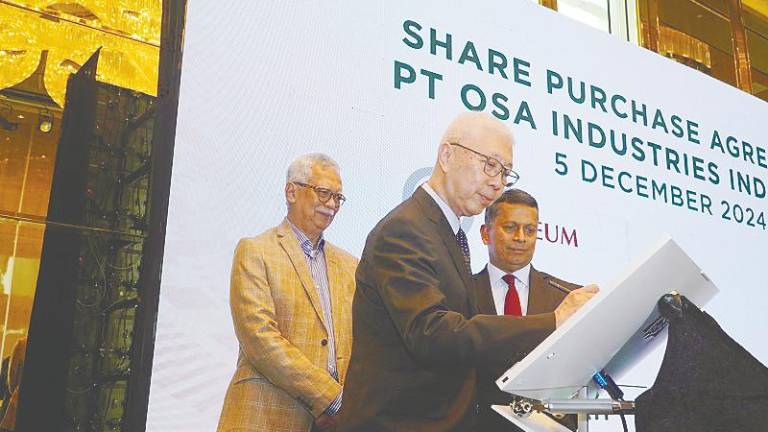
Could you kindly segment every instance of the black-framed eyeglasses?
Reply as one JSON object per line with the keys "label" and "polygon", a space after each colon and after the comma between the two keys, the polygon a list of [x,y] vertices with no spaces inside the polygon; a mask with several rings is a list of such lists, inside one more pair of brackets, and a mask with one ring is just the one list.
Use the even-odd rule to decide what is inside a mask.
{"label": "black-framed eyeglasses", "polygon": [[481,160],[484,164],[483,169],[485,174],[491,177],[501,175],[505,188],[511,188],[519,179],[519,175],[510,167],[505,166],[502,162],[495,158],[476,151],[457,143],[449,142],[448,145],[454,145],[473,153],[481,158]]}
{"label": "black-framed eyeglasses", "polygon": [[332,198],[340,206],[346,201],[346,197],[343,194],[334,192],[329,189],[321,187],[314,185],[294,181],[293,183],[306,188],[312,189],[318,198],[321,203],[325,204]]}

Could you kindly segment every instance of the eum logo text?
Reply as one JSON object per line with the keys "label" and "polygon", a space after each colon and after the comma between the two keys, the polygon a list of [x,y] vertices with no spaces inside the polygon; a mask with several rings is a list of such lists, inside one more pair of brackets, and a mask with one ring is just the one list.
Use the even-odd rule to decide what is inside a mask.
{"label": "eum logo text", "polygon": [[579,244],[578,232],[576,228],[565,227],[558,224],[542,221],[540,221],[538,225],[538,230],[537,239],[540,241],[545,241],[549,243],[578,248]]}

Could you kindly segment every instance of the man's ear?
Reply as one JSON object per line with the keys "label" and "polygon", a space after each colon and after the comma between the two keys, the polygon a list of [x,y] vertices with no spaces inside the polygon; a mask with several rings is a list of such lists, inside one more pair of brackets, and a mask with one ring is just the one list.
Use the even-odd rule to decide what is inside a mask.
{"label": "man's ear", "polygon": [[443,142],[440,146],[438,152],[438,164],[443,172],[448,172],[451,157],[453,156],[453,150],[450,144]]}
{"label": "man's ear", "polygon": [[490,243],[490,239],[488,226],[486,224],[482,224],[480,228],[481,239],[482,239],[484,245],[489,245]]}
{"label": "man's ear", "polygon": [[296,202],[297,200],[297,188],[295,184],[291,182],[285,184],[285,198],[287,203],[292,204]]}

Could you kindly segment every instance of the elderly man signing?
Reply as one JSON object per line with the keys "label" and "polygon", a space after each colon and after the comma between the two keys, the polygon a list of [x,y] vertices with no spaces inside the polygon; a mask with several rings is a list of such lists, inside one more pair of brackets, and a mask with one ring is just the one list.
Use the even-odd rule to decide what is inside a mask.
{"label": "elderly man signing", "polygon": [[480,315],[472,292],[473,284],[467,239],[460,223],[460,217],[477,215],[498,198],[517,176],[512,170],[512,135],[503,123],[485,114],[473,112],[461,115],[449,125],[437,147],[437,160],[430,179],[380,221],[369,234],[356,275],[357,286],[353,303],[353,348],[344,394],[340,426],[342,431],[377,432],[381,431],[436,432],[449,431],[466,432],[474,430],[478,408],[476,394],[476,368],[496,367],[532,349],[595,294],[596,286],[572,291],[554,312],[523,316]]}

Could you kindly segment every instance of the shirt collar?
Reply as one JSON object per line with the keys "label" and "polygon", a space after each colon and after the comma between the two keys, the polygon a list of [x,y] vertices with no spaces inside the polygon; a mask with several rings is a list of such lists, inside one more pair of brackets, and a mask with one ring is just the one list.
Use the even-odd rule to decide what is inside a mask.
{"label": "shirt collar", "polygon": [[[530,285],[530,281],[529,281],[531,265],[529,262],[527,265],[520,269],[512,273],[516,280],[528,286]],[[502,279],[507,273],[495,266],[489,262],[488,265],[488,271],[489,279],[492,284]]]}
{"label": "shirt collar", "polygon": [[313,247],[312,241],[297,227],[289,220],[288,221],[289,225],[295,234],[300,246],[305,254],[306,255],[311,258],[315,258],[317,255],[323,251],[325,241],[321,232],[317,247]]}
{"label": "shirt collar", "polygon": [[442,211],[450,226],[455,235],[461,227],[459,217],[455,214],[448,204],[437,194],[429,184],[425,182],[421,186],[432,198],[437,204]]}

